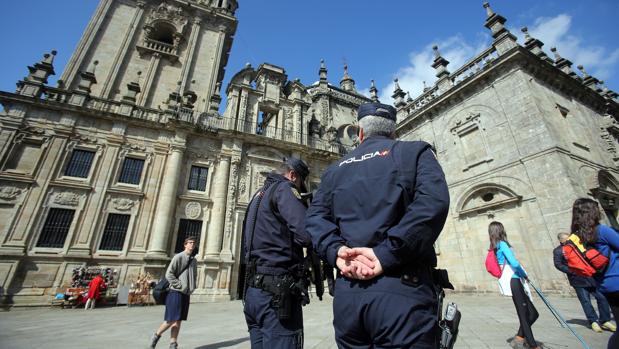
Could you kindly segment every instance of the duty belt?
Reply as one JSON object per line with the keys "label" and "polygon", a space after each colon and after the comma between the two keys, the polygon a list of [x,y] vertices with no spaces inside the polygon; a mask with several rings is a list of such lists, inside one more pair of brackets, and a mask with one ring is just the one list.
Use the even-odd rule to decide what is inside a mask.
{"label": "duty belt", "polygon": [[278,285],[287,280],[284,279],[292,279],[287,275],[281,275],[259,274],[254,274],[248,281],[248,286],[251,287],[258,288],[271,293],[276,293],[278,289]]}

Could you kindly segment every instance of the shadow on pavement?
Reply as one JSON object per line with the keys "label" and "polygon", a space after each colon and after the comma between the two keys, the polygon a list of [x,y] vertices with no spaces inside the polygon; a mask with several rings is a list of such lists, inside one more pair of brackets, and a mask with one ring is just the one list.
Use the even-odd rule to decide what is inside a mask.
{"label": "shadow on pavement", "polygon": [[239,344],[249,340],[249,337],[245,337],[243,338],[239,338],[225,341],[206,345],[197,347],[194,349],[215,349],[224,348]]}
{"label": "shadow on pavement", "polygon": [[590,324],[589,324],[588,320],[582,319],[569,319],[565,322],[571,325],[573,324],[578,325],[585,327],[590,328]]}

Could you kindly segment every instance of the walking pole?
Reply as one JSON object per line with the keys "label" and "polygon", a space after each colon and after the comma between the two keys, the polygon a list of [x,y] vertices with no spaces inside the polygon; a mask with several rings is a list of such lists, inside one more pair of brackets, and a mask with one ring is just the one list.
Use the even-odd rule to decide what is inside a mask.
{"label": "walking pole", "polygon": [[563,327],[567,327],[572,334],[579,340],[582,345],[584,349],[591,349],[589,347],[581,336],[575,332],[573,328],[567,323],[563,317],[549,302],[539,289],[529,280],[529,283],[532,287],[556,318]]}

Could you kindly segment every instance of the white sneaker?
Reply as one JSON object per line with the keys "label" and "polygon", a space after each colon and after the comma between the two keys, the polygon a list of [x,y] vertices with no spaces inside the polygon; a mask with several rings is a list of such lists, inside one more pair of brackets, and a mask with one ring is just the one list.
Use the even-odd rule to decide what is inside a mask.
{"label": "white sneaker", "polygon": [[612,323],[609,320],[601,325],[601,328],[609,331],[614,332],[616,331],[616,326]]}

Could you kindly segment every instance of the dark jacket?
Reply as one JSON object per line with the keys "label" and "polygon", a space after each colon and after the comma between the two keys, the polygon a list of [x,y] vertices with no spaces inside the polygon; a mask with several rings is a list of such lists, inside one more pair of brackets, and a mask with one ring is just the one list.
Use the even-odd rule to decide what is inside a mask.
{"label": "dark jacket", "polygon": [[562,249],[563,245],[558,245],[553,251],[553,258],[555,267],[562,272],[567,274],[568,280],[572,287],[596,287],[596,282],[593,278],[589,277],[585,277],[577,275],[570,271]]}
{"label": "dark jacket", "polygon": [[305,219],[306,207],[300,199],[298,192],[293,183],[281,175],[277,174],[268,174],[262,189],[254,197],[248,207],[248,211],[244,226],[244,259],[247,264],[251,255],[251,259],[256,261],[257,272],[263,274],[279,275],[285,273],[303,261],[303,247],[308,247],[312,244],[310,238],[305,229]]}
{"label": "dark jacket", "polygon": [[449,194],[444,174],[429,144],[422,142],[397,142],[389,138],[373,136],[365,140],[354,150],[328,168],[322,177],[321,183],[308,210],[307,228],[317,252],[331,264],[335,264],[338,249],[342,246],[373,248],[385,272],[407,266],[432,267],[436,265],[436,256],[433,246],[444,225],[449,207]]}

